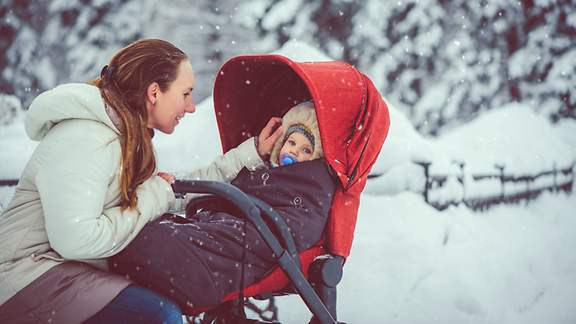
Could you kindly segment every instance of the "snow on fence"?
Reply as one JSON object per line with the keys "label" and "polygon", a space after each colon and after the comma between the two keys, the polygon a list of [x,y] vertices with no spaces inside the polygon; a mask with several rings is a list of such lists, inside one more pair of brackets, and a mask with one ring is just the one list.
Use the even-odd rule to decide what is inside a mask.
{"label": "snow on fence", "polygon": [[494,165],[496,172],[487,174],[468,174],[464,173],[465,163],[456,161],[460,168],[460,174],[430,174],[431,161],[414,161],[415,164],[419,165],[423,168],[425,177],[424,187],[422,191],[425,201],[437,209],[442,210],[452,205],[464,204],[475,210],[484,210],[495,205],[503,203],[518,203],[522,201],[528,202],[536,198],[544,191],[556,192],[561,191],[568,193],[572,192],[575,177],[574,168],[576,162],[563,168],[558,168],[555,162],[552,169],[543,171],[537,174],[520,176],[507,174],[505,165]]}

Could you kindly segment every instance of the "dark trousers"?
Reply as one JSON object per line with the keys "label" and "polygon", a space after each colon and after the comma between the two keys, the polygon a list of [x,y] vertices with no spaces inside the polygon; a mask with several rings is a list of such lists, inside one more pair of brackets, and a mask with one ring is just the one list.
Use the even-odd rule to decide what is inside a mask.
{"label": "dark trousers", "polygon": [[131,285],[126,288],[98,313],[83,323],[92,324],[100,323],[119,324],[145,323],[152,324],[183,324],[182,313],[178,305],[173,302],[169,299],[151,290],[135,285]]}

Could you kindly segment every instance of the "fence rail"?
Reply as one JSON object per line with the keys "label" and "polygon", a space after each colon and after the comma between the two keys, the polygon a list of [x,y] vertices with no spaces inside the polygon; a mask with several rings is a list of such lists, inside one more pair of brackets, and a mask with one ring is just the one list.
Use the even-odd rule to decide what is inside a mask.
{"label": "fence rail", "polygon": [[[574,168],[576,163],[564,168],[557,168],[556,162],[551,170],[547,170],[531,175],[509,175],[505,174],[506,167],[503,165],[494,165],[498,172],[490,174],[476,174],[466,178],[464,172],[464,163],[459,163],[461,171],[459,175],[453,174],[439,174],[431,175],[430,170],[431,162],[414,161],[414,163],[424,167],[425,183],[422,193],[426,202],[438,209],[442,210],[448,207],[463,204],[475,210],[484,210],[498,204],[505,203],[517,203],[523,201],[528,202],[534,199],[546,191],[571,193],[574,184],[575,176]],[[445,186],[450,178],[455,178],[461,187],[462,193],[461,199],[435,199],[431,198],[431,194]],[[471,184],[465,181],[472,180],[472,185],[489,180],[496,180],[500,182],[499,191],[495,191],[491,194],[481,197],[473,195],[466,195],[466,191]],[[546,185],[535,185],[536,181],[544,180],[549,180],[550,184]],[[518,189],[518,184],[525,184],[523,189]]]}
{"label": "fence rail", "polygon": [[0,187],[11,186],[16,186],[18,182],[18,179],[0,179]]}

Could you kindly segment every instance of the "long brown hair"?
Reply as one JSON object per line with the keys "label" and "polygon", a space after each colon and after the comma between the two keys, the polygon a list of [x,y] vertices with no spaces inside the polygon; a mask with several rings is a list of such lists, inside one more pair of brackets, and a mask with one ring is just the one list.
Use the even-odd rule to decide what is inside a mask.
{"label": "long brown hair", "polygon": [[177,77],[179,64],[188,57],[185,53],[173,45],[165,41],[156,39],[143,39],[130,44],[116,53],[108,64],[102,71],[101,76],[91,82],[98,87],[105,102],[119,117],[120,125],[122,158],[121,162],[120,177],[121,205],[122,209],[133,208],[137,205],[136,188],[155,173],[156,163],[152,143],[152,131],[147,127],[148,117],[146,106],[146,94],[148,86],[154,82],[158,82],[160,91],[165,92]]}

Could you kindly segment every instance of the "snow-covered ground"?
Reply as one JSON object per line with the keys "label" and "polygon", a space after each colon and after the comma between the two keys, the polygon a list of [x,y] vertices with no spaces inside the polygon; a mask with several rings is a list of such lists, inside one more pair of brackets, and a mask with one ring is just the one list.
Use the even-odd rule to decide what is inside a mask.
{"label": "snow-covered ground", "polygon": [[[523,323],[546,323],[565,324],[576,323],[576,255],[573,248],[576,244],[576,198],[572,196],[545,194],[527,206],[501,206],[484,213],[475,213],[465,208],[452,208],[440,213],[423,202],[422,197],[409,192],[387,197],[366,195],[362,198],[354,245],[346,266],[338,297],[339,320],[350,323]],[[309,316],[303,303],[295,296],[279,298],[280,319],[288,323],[305,323]]]}
{"label": "snow-covered ground", "polygon": [[[573,248],[576,244],[576,196],[545,194],[530,204],[496,207],[485,213],[476,213],[462,207],[449,208],[441,213],[427,205],[419,193],[424,180],[421,169],[413,164],[414,160],[433,161],[434,172],[454,173],[459,171],[453,160],[465,161],[471,172],[493,170],[494,164],[504,163],[512,173],[536,173],[557,163],[558,168],[570,165],[576,158],[576,123],[568,121],[553,125],[526,106],[512,104],[487,113],[469,124],[445,133],[434,141],[418,135],[404,115],[390,106],[391,126],[389,137],[373,170],[382,176],[370,181],[362,198],[353,250],[345,268],[345,274],[339,293],[339,316],[342,321],[354,323],[576,323],[576,255]],[[185,117],[171,137],[158,133],[154,138],[159,158],[159,168],[164,171],[176,172],[207,165],[221,150],[211,97],[198,105],[197,113]],[[17,178],[36,145],[25,136],[22,118],[17,118],[13,124],[0,127],[0,179]],[[296,296],[279,299],[281,320],[287,323],[305,323],[310,314]],[[299,42],[290,42],[279,53],[301,60],[324,60],[324,55]],[[0,202],[4,208],[13,194],[13,188],[0,187]],[[490,194],[494,187],[488,186],[481,189]]]}

